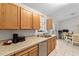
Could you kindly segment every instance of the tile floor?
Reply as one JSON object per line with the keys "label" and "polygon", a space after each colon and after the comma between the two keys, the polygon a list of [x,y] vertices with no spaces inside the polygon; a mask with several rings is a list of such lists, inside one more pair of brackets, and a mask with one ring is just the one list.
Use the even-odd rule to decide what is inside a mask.
{"label": "tile floor", "polygon": [[56,49],[49,54],[49,56],[79,56],[79,45],[73,45],[69,42],[59,39],[58,41],[57,39],[57,44]]}

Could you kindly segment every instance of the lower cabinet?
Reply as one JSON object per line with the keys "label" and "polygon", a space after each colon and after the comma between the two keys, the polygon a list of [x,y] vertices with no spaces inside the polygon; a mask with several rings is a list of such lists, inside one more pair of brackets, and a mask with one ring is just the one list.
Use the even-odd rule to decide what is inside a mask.
{"label": "lower cabinet", "polygon": [[16,56],[37,56],[38,54],[38,45],[35,45],[29,48],[19,52],[14,55]]}
{"label": "lower cabinet", "polygon": [[[44,42],[40,43],[37,45],[35,45],[27,49],[24,49],[19,52],[18,52],[13,55],[18,56],[45,56],[50,54],[50,52],[51,52],[55,49],[56,43],[56,37],[53,37]],[[47,42],[47,43],[46,44],[46,42]]]}
{"label": "lower cabinet", "polygon": [[34,49],[29,52],[29,56],[37,56],[38,54],[38,49],[36,49],[38,48]]}
{"label": "lower cabinet", "polygon": [[27,53],[24,54],[24,55],[21,56],[29,56],[29,54]]}
{"label": "lower cabinet", "polygon": [[51,43],[52,47],[52,50],[54,50],[56,46],[56,37],[53,37],[52,40],[52,45]]}
{"label": "lower cabinet", "polygon": [[49,39],[48,42],[48,47],[47,45],[48,49],[48,51],[47,49],[48,55],[51,51],[51,39]]}
{"label": "lower cabinet", "polygon": [[53,37],[49,39],[48,42],[48,54],[49,56],[50,52],[54,50],[56,45],[56,37]]}

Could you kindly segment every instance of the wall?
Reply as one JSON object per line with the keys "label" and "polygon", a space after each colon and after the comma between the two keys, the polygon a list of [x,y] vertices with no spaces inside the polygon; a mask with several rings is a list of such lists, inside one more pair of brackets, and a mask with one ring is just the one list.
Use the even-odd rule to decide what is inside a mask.
{"label": "wall", "polygon": [[4,40],[12,38],[12,34],[14,33],[18,33],[20,37],[21,36],[31,36],[35,34],[35,31],[33,30],[0,30],[0,40]]}
{"label": "wall", "polygon": [[58,28],[59,30],[64,29],[69,29],[70,31],[79,32],[79,16],[75,16],[77,17],[73,17],[62,21],[58,22]]}

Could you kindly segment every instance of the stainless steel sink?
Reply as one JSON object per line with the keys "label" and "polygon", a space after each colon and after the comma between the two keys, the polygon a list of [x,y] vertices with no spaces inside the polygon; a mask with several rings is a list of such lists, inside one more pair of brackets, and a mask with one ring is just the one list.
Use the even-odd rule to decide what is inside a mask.
{"label": "stainless steel sink", "polygon": [[48,33],[41,33],[40,35],[40,33],[36,36],[40,37],[44,37],[47,38],[52,36]]}
{"label": "stainless steel sink", "polygon": [[43,35],[39,36],[38,34],[38,37],[42,37],[47,38],[52,36],[50,35]]}

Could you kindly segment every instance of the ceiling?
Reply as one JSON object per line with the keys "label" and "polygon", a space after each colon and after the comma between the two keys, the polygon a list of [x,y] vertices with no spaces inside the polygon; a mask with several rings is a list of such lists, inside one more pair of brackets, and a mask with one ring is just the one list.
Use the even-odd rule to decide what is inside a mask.
{"label": "ceiling", "polygon": [[62,4],[48,3],[24,3],[24,5],[26,5],[32,8],[45,14],[49,16],[55,21],[62,21],[68,19],[72,17],[78,16],[79,14],[79,3],[70,3]]}

